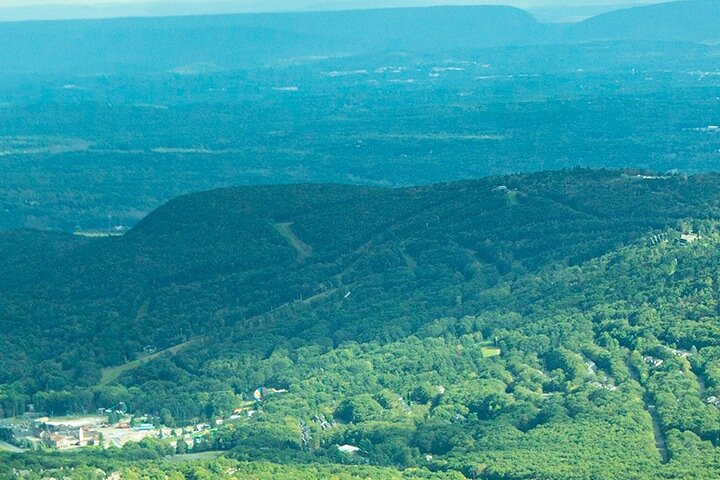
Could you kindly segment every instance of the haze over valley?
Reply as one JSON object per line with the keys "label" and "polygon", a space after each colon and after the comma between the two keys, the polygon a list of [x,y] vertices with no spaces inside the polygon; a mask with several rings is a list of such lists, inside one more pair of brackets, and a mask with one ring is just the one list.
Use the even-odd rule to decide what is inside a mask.
{"label": "haze over valley", "polygon": [[540,23],[525,11],[505,7],[467,7],[253,15],[0,24],[0,64],[4,77],[0,91],[0,163],[5,174],[0,182],[1,225],[79,231],[130,227],[153,209],[178,194],[216,187],[254,183],[333,182],[399,186],[509,173],[573,167],[629,167],[692,172],[712,170],[719,152],[713,128],[718,122],[716,23],[706,20],[720,17],[717,2],[698,1],[668,4],[609,14],[561,27]]}

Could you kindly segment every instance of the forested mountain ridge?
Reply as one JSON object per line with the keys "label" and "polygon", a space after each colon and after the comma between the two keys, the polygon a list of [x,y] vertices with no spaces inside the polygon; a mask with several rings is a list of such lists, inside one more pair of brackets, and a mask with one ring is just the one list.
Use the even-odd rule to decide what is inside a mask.
{"label": "forested mountain ridge", "polygon": [[[581,263],[652,230],[674,227],[684,218],[714,218],[719,214],[715,194],[720,188],[712,175],[643,179],[612,172],[579,171],[563,173],[541,173],[401,189],[389,189],[331,185],[265,186],[224,189],[180,197],[155,211],[124,236],[91,240],[60,234],[3,233],[5,269],[11,281],[0,286],[4,306],[15,312],[4,317],[27,330],[36,332],[35,353],[45,358],[56,357],[56,338],[94,344],[100,365],[113,365],[138,354],[147,344],[165,348],[216,324],[233,324],[293,301],[351,285],[366,276],[409,266],[421,271],[423,259],[469,276],[480,275],[491,285],[506,275],[533,272],[552,262]],[[75,319],[80,330],[68,337],[67,317]],[[81,357],[86,362],[95,355],[85,350]],[[13,338],[18,333],[8,329],[5,338]],[[65,315],[50,314],[61,307]]]}
{"label": "forested mountain ridge", "polygon": [[[251,405],[256,414],[214,431],[200,448],[221,450],[240,461],[371,463],[404,468],[421,467],[485,479],[702,479],[716,474],[720,409],[709,401],[720,393],[717,276],[720,272],[720,178],[716,173],[691,176],[575,169],[397,189],[325,185],[296,185],[231,188],[182,196],[157,209],[123,237],[91,239],[28,230],[0,234],[0,266],[14,282],[0,284],[1,380],[0,406],[6,416],[22,412],[29,402],[42,411],[66,414],[124,402],[133,414],[149,413],[167,424],[227,417],[260,386],[279,392]],[[143,355],[146,345],[159,349],[184,342],[181,347],[124,368],[123,362]],[[82,461],[106,469],[111,453],[96,453]],[[357,445],[363,453],[345,457],[335,445]],[[74,459],[31,458],[49,468]],[[20,456],[7,459],[21,466]]]}
{"label": "forested mountain ridge", "polygon": [[717,40],[720,32],[720,4],[714,0],[696,0],[692,1],[677,1],[613,11],[596,16],[572,26],[568,31],[568,39],[575,39],[585,41],[617,39],[629,40],[701,42]]}

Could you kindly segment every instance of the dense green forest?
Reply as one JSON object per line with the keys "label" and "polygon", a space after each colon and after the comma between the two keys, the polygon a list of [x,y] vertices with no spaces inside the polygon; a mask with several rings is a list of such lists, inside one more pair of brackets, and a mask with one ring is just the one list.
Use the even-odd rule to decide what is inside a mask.
{"label": "dense green forest", "polygon": [[[221,458],[177,462],[163,440],[70,454],[42,453],[4,454],[3,468],[37,472],[78,465],[109,471],[153,471],[146,478],[222,478],[217,471],[263,479],[277,472],[304,478],[352,475],[380,478],[438,478],[529,479],[701,479],[717,477],[720,447],[720,357],[717,278],[720,271],[720,178],[717,174],[683,175],[575,169],[397,189],[335,185],[252,186],[217,190],[179,197],[152,213],[122,237],[94,238],[25,230],[0,233],[0,268],[6,274],[0,288],[0,407],[4,416],[22,415],[28,407],[56,415],[90,411],[123,403],[132,415],[147,414],[169,427],[228,418],[238,406],[254,410],[210,431],[192,452],[222,452]],[[258,402],[252,396],[258,386],[271,391]],[[339,452],[337,445],[355,445],[355,454]]]}
{"label": "dense green forest", "polygon": [[720,480],[720,173],[716,173],[720,152],[720,1],[690,0],[610,12],[577,22],[549,24],[516,7],[476,6],[43,22],[0,22],[0,269],[0,480],[362,479],[391,480]]}
{"label": "dense green forest", "polygon": [[413,468],[401,470],[383,467],[330,464],[300,465],[287,465],[264,462],[247,462],[224,458],[213,460],[188,460],[179,456],[168,458],[158,445],[143,445],[135,449],[139,453],[136,457],[130,452],[86,452],[82,454],[42,455],[30,461],[26,458],[21,459],[3,458],[4,462],[0,464],[0,479],[24,478],[30,480],[40,480],[44,478],[63,478],[69,480],[106,480],[110,471],[114,477],[129,480],[233,480],[241,479],[256,480],[274,480],[280,478],[291,480],[355,480],[359,479],[374,480],[465,480],[458,472],[432,472],[426,469]]}

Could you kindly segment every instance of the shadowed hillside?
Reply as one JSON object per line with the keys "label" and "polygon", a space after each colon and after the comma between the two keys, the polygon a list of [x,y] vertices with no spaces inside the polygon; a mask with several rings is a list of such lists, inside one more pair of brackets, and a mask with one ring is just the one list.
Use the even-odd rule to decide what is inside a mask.
{"label": "shadowed hillside", "polygon": [[[232,325],[296,301],[362,284],[371,278],[407,270],[418,285],[431,285],[441,276],[477,277],[489,287],[505,277],[534,272],[551,263],[580,264],[651,231],[674,226],[687,217],[715,218],[718,214],[716,193],[720,188],[713,176],[673,177],[646,180],[609,172],[576,172],[523,175],[401,189],[389,189],[332,185],[259,186],[217,190],[180,197],[159,208],[124,236],[96,239],[28,232],[2,234],[6,272],[11,280],[0,285],[0,303],[5,312],[4,340],[11,343],[33,337],[32,356],[42,360],[56,357],[56,339],[93,346],[82,354],[83,361],[97,362],[97,366],[118,364],[139,354],[145,346],[169,347],[217,326]],[[382,328],[367,329],[352,315],[334,326],[368,339],[383,336]],[[0,362],[7,370],[0,377],[7,382],[14,376],[12,362]],[[306,253],[300,256],[293,238],[305,245]],[[420,327],[423,316],[411,321],[410,331]],[[82,373],[94,382],[92,369]]]}

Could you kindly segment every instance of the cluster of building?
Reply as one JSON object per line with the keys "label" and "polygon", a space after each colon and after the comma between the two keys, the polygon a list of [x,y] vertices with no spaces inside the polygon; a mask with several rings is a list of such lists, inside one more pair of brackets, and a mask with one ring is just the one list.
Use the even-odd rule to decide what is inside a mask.
{"label": "cluster of building", "polygon": [[43,445],[50,448],[61,450],[96,445],[100,444],[101,435],[90,421],[73,421],[61,422],[51,421],[46,417],[32,419],[26,419],[21,422],[8,424],[5,428],[10,428],[15,439],[28,447],[37,448]]}
{"label": "cluster of building", "polygon": [[[153,424],[149,416],[134,417],[130,420],[124,410],[99,408],[97,414],[81,418],[75,417],[64,417],[50,418],[32,409],[22,416],[10,419],[0,419],[0,429],[9,429],[12,433],[12,441],[4,448],[35,449],[43,447],[60,450],[64,450],[89,446],[111,446],[120,447],[129,442],[138,442],[148,437],[165,438],[180,437],[190,447],[201,441],[205,441],[216,428],[229,421],[253,417],[258,410],[248,409],[254,402],[248,402],[244,407],[236,408],[228,418],[218,418],[209,423],[201,423],[182,427],[177,429]],[[260,387],[255,392],[255,400],[261,402],[270,395],[286,393],[286,389],[279,389]],[[321,416],[321,425],[329,427],[329,423]]]}
{"label": "cluster of building", "polygon": [[[21,417],[10,419],[0,420],[0,428],[10,429],[14,438],[13,443],[24,448],[34,449],[44,447],[61,450],[101,445],[105,446],[112,445],[119,447],[130,441],[137,442],[149,436],[159,437],[170,434],[171,430],[167,428],[163,431],[148,421],[148,417],[141,417],[131,424],[124,413],[120,411],[99,409],[98,414],[84,417],[63,417],[51,418],[45,416],[41,413],[29,412]],[[110,420],[105,414],[109,415],[114,414],[117,418]]]}
{"label": "cluster of building", "polygon": [[82,426],[78,428],[70,426],[60,426],[51,428],[43,431],[39,434],[39,438],[48,446],[60,450],[83,447],[88,446],[99,445],[100,441],[100,436],[97,431],[88,426]]}

